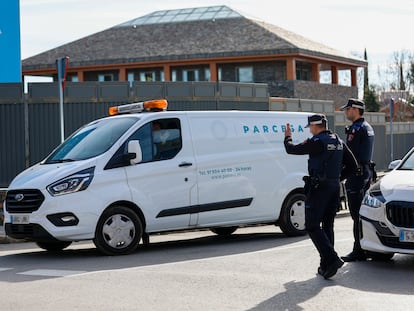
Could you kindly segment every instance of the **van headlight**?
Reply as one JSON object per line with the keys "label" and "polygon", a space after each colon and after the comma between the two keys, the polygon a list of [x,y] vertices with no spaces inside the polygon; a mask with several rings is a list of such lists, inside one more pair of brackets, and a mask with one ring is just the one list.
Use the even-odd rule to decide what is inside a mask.
{"label": "van headlight", "polygon": [[94,175],[94,171],[95,167],[90,168],[86,169],[64,178],[51,184],[47,187],[47,191],[53,196],[57,196],[76,192],[84,190],[88,187],[92,180]]}
{"label": "van headlight", "polygon": [[373,208],[381,208],[385,207],[385,199],[380,189],[380,181],[379,181],[373,185],[367,192],[363,200],[363,204]]}

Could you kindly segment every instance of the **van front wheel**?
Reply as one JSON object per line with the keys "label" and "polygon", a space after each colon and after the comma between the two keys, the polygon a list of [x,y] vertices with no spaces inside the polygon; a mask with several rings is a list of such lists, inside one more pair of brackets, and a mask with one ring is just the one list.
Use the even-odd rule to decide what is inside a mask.
{"label": "van front wheel", "polygon": [[285,201],[280,214],[279,221],[279,225],[283,233],[288,236],[301,236],[306,234],[305,227],[305,195],[300,193],[294,193],[288,197]]}
{"label": "van front wheel", "polygon": [[100,218],[96,230],[95,237],[93,241],[99,251],[107,255],[122,255],[131,253],[136,249],[143,234],[143,228],[141,220],[135,212],[129,208],[122,206],[115,206],[107,209]]}

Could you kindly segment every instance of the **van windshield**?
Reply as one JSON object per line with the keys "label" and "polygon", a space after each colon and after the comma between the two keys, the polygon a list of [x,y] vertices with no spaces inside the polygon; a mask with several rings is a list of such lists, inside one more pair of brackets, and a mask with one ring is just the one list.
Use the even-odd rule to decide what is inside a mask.
{"label": "van windshield", "polygon": [[95,121],[81,128],[73,134],[62,144],[45,160],[44,164],[60,163],[76,161],[88,159],[102,154],[111,148],[116,141],[135,123],[140,119],[133,117],[127,117],[125,118],[108,118]]}
{"label": "van windshield", "polygon": [[414,152],[411,153],[411,154],[404,162],[400,167],[399,170],[414,170]]}

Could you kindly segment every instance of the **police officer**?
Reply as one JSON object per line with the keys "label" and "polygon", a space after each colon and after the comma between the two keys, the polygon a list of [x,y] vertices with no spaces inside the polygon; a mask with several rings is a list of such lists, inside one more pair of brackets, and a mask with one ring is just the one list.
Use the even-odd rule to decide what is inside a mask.
{"label": "police officer", "polygon": [[359,213],[364,194],[368,189],[375,173],[374,168],[374,164],[371,162],[373,153],[374,137],[374,131],[370,124],[362,117],[365,109],[365,105],[363,101],[351,98],[345,105],[341,107],[349,121],[353,122],[351,126],[346,128],[346,135],[347,133],[346,144],[353,153],[359,164],[359,171],[348,178],[345,185],[347,193],[348,204],[353,222],[353,226],[354,242],[353,251],[346,256],[342,257],[345,262],[359,261],[363,261],[367,259],[365,252],[361,248],[360,242],[359,221]]}
{"label": "police officer", "polygon": [[289,123],[286,125],[284,145],[287,153],[291,154],[302,155],[309,154],[308,166],[309,176],[304,176],[305,184],[306,203],[305,206],[305,222],[306,230],[320,255],[321,261],[317,272],[326,279],[331,278],[344,263],[338,256],[334,248],[334,233],[333,226],[337,208],[339,204],[340,194],[340,181],[341,173],[348,174],[357,169],[357,164],[352,154],[338,136],[327,129],[327,120],[325,116],[320,114],[316,114],[308,117],[308,126],[313,137],[295,146],[292,142],[292,135]]}

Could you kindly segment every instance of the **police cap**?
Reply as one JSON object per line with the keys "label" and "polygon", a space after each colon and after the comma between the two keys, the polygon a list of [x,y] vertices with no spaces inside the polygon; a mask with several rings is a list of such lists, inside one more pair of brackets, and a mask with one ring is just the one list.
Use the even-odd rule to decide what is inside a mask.
{"label": "police cap", "polygon": [[341,110],[342,111],[348,108],[352,108],[351,107],[360,109],[365,110],[365,103],[362,101],[357,99],[351,98],[350,98],[347,103],[340,108]]}
{"label": "police cap", "polygon": [[308,124],[305,126],[306,128],[310,126],[311,125],[326,125],[327,123],[327,119],[325,115],[321,114],[315,114],[308,117]]}

